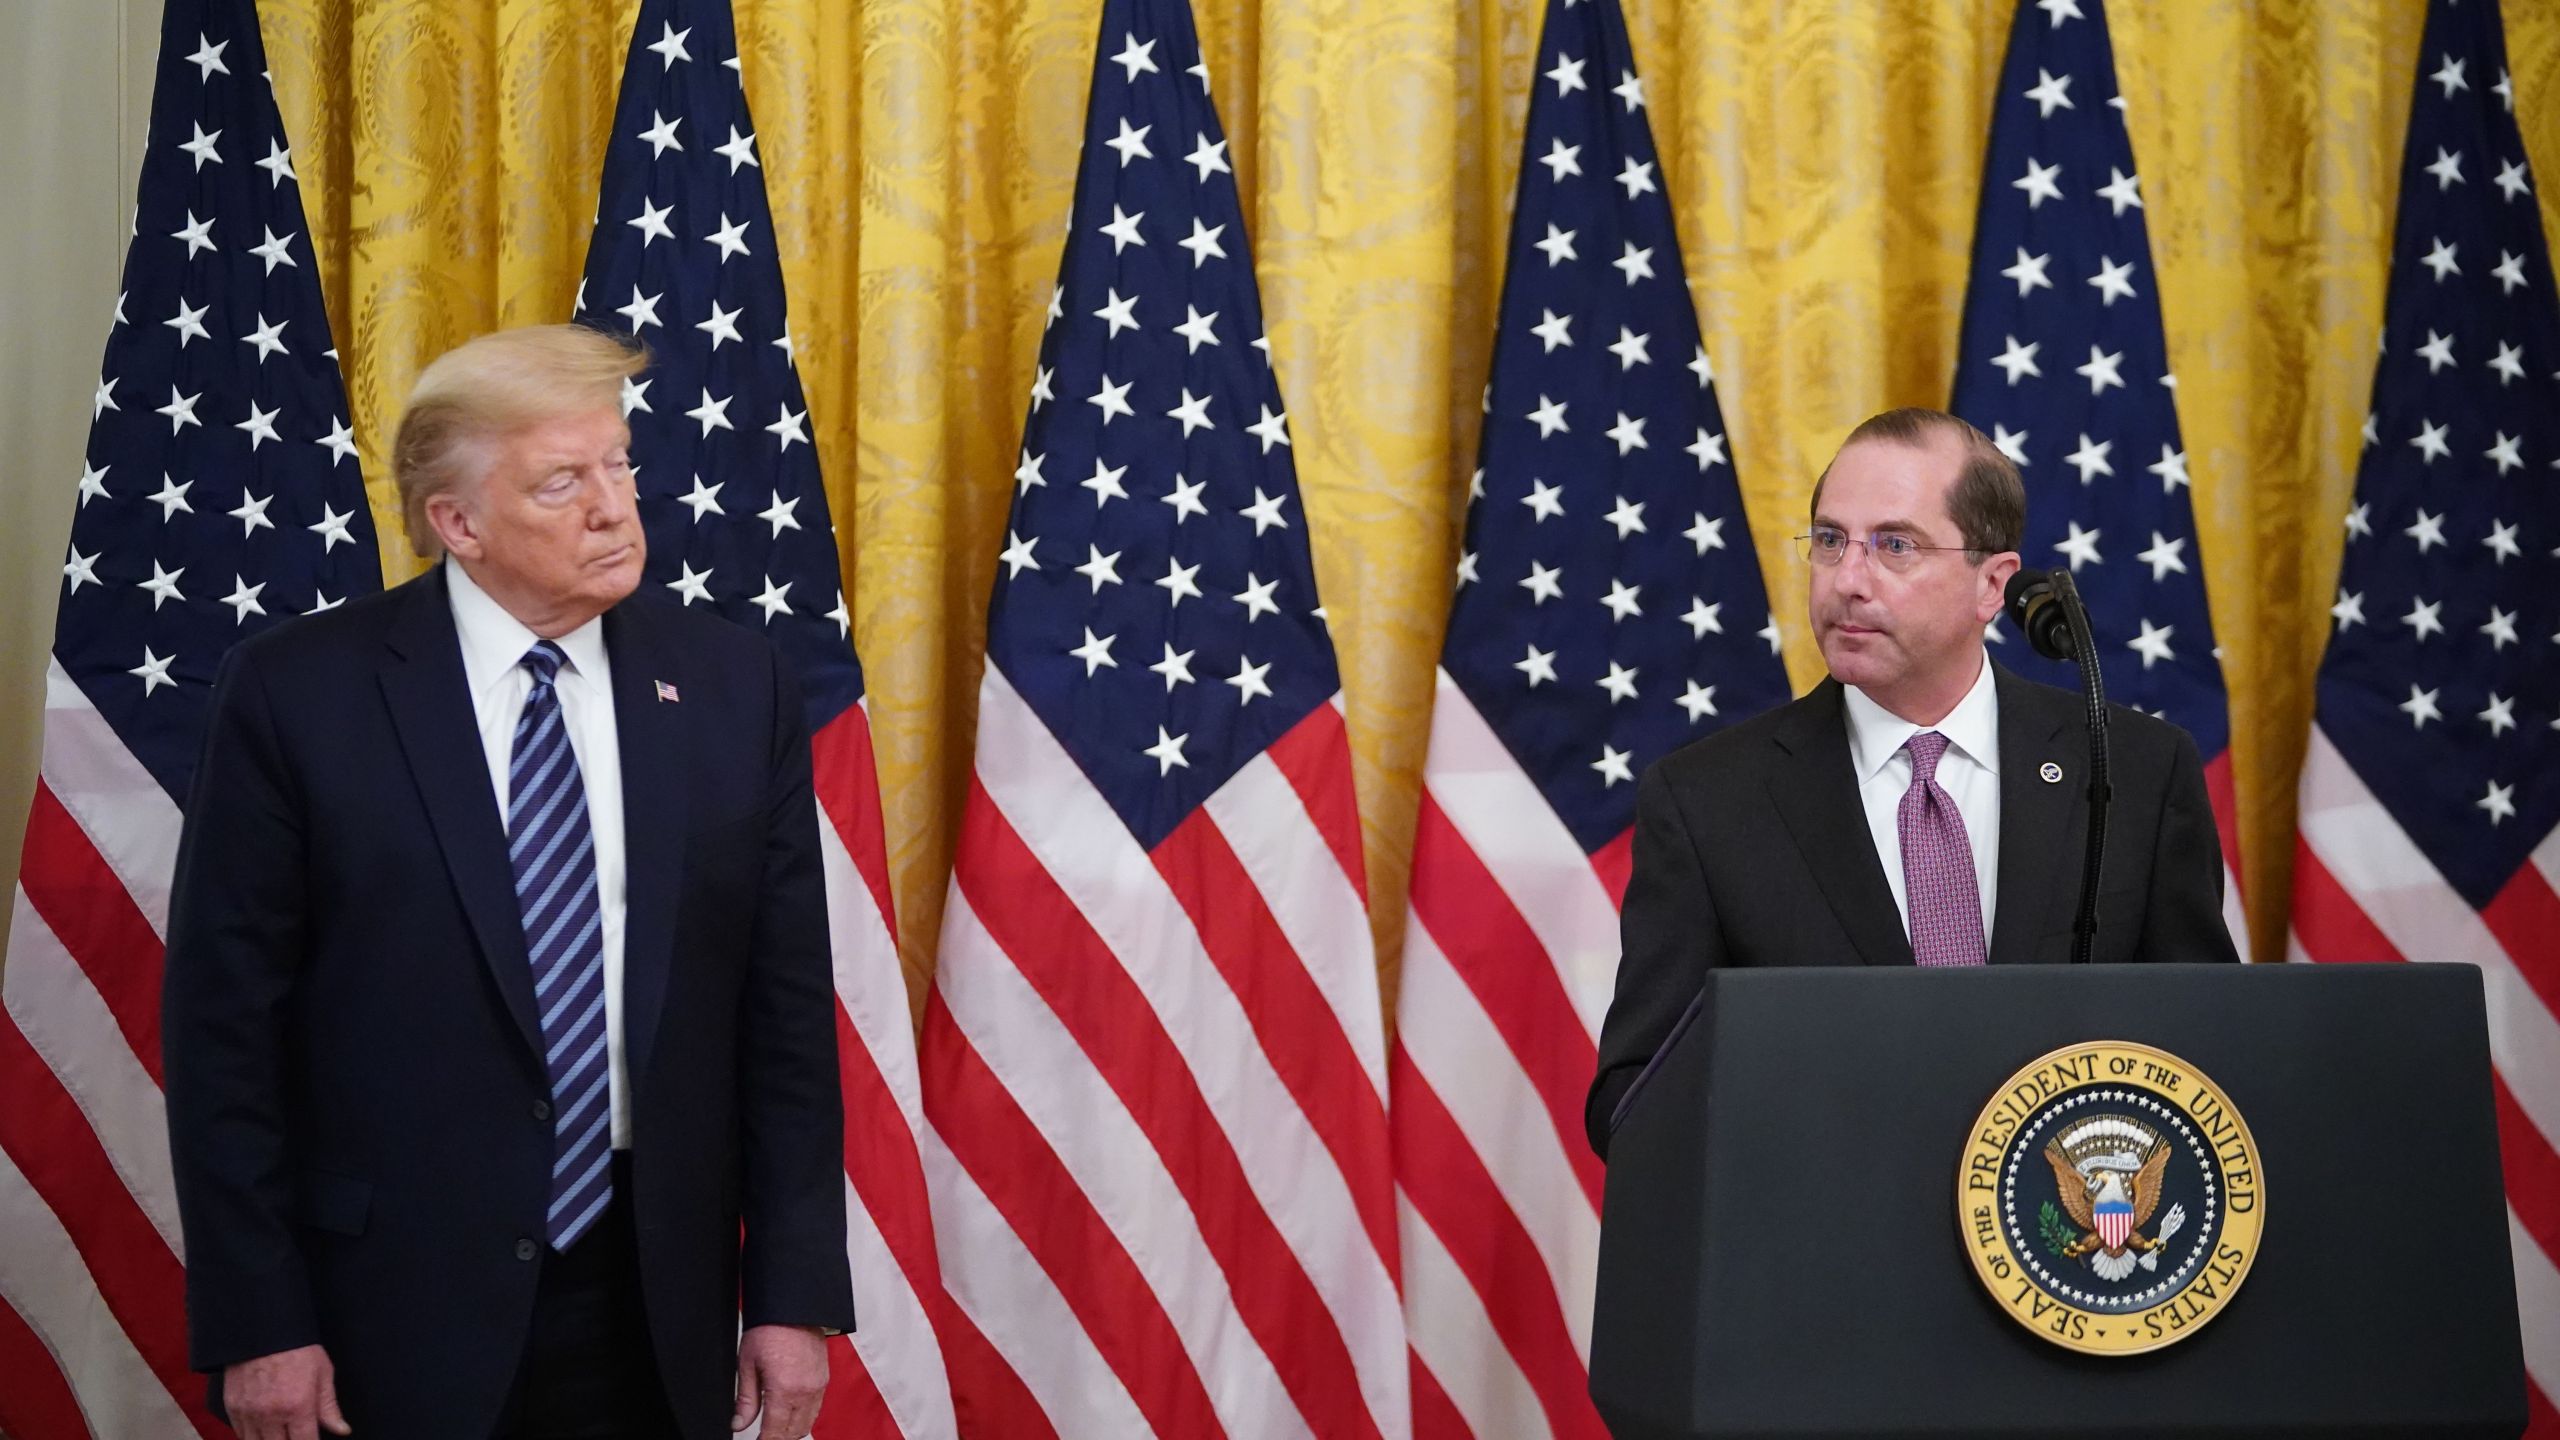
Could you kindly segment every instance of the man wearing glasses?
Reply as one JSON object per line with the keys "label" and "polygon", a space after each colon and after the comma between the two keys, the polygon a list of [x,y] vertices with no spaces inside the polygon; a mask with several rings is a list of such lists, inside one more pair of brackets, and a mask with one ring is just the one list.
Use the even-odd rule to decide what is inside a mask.
{"label": "man wearing glasses", "polygon": [[[1975,427],[1945,412],[1903,408],[1872,417],[1852,432],[1814,489],[1811,527],[1798,544],[1811,569],[1808,616],[1831,675],[1802,699],[1672,753],[1644,775],[1622,924],[1623,954],[1585,1114],[1590,1143],[1603,1156],[1629,1090],[1719,966],[1856,964],[1945,966],[2066,961],[2088,822],[2081,696],[2018,678],[1988,660],[1983,637],[2019,564],[2026,498],[2017,468]],[[2116,706],[2110,712],[2112,800],[2095,959],[2102,961],[2237,961],[2221,912],[2223,861],[2194,741],[2174,725]]]}

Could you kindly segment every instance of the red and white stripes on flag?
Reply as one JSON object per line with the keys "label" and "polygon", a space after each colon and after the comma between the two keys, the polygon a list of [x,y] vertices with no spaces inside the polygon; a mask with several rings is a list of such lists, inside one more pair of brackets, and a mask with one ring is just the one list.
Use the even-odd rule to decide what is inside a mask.
{"label": "red and white stripes on flag", "polygon": [[229,1434],[205,1409],[205,1382],[188,1369],[183,1256],[161,1084],[161,982],[173,867],[212,680],[228,647],[273,625],[380,589],[379,564],[299,190],[250,0],[167,0],[132,231],[94,396],[45,681],[42,751],[0,975],[0,1434],[19,1440],[161,1440]]}
{"label": "red and white stripes on flag", "polygon": [[2227,748],[2207,761],[2205,772],[2208,797],[2224,859],[2223,919],[2241,963],[2249,963],[2256,959],[2250,937],[2238,860],[2240,854],[2236,786],[2230,752]]}
{"label": "red and white stripes on flag", "polygon": [[946,1308],[918,1141],[923,1113],[912,1025],[899,958],[867,703],[845,710],[811,740],[834,961],[847,1190],[848,1252],[857,1309],[856,1333],[831,1341],[829,1388],[812,1440],[955,1440],[959,1433],[938,1336]]}
{"label": "red and white stripes on flag", "polygon": [[1625,884],[1623,843],[1588,856],[1457,683],[1440,673],[1413,859],[1391,1092],[1408,1319],[1416,1359],[1415,1440],[1606,1440],[1588,1397],[1586,1373],[1602,1198],[1602,1167],[1583,1138],[1581,1115],[1619,956],[1618,898]]}
{"label": "red and white stripes on flag", "polygon": [[2560,1394],[2560,952],[2560,829],[2547,834],[2490,905],[2476,911],[2456,892],[2323,732],[2315,727],[2301,783],[2289,960],[2333,962],[2457,962],[2479,966],[2485,982],[2495,1098],[2532,1421],[2529,1436],[2560,1435],[2560,1417],[2550,1398]]}
{"label": "red and white stripes on flag", "polygon": [[1408,1376],[1387,1126],[1383,1026],[1338,668],[1313,568],[1285,401],[1271,365],[1241,204],[1188,0],[1107,0],[1102,7],[1076,192],[1044,327],[990,608],[972,779],[963,804],[922,1051],[928,1185],[953,1317],[943,1340],[963,1429],[975,1437],[1400,1440],[1409,1430]]}
{"label": "red and white stripes on flag", "polygon": [[2549,468],[2560,451],[2560,419],[2545,374],[2560,351],[2560,297],[2520,128],[2498,3],[2430,0],[2406,129],[2390,277],[2326,649],[2317,676],[2315,721],[2302,774],[2289,959],[2471,963],[2482,970],[2533,1437],[2560,1437],[2560,1088],[2560,700],[2560,547],[2560,497]]}
{"label": "red and white stripes on flag", "polygon": [[965,806],[924,1041],[928,1171],[947,1287],[980,1350],[952,1347],[955,1386],[971,1434],[1011,1437],[1397,1437],[1406,1433],[1406,1367],[1385,1139],[1383,1038],[1346,736],[1338,703],[1318,706],[1148,851],[1001,672],[991,664],[981,686],[976,768]]}
{"label": "red and white stripes on flag", "polygon": [[1619,904],[1630,874],[1638,776],[1667,754],[1788,697],[1776,625],[1752,550],[1709,356],[1686,288],[1674,217],[1625,18],[1616,0],[1553,0],[1538,41],[1484,421],[1435,701],[1414,846],[1391,1097],[1418,1440],[1604,1440],[1586,1380],[1603,1182],[1581,1120],[1620,955]]}
{"label": "red and white stripes on flag", "polygon": [[[807,703],[834,953],[850,1261],[858,1328],[831,1346],[830,1390],[816,1433],[823,1440],[945,1440],[958,1432],[934,1320],[943,1303],[917,1139],[922,1117],[911,1018],[898,957],[874,759],[832,516],[790,338],[786,285],[762,165],[753,157],[757,127],[737,68],[735,18],[725,0],[643,0],[633,24],[575,319],[646,337],[651,367],[623,395],[651,559],[640,595],[704,607],[757,631],[790,663]],[[698,394],[742,418],[702,423],[669,396]],[[652,244],[670,223],[688,235],[710,229],[714,214],[729,243]],[[707,301],[720,326],[679,319],[671,307]]]}
{"label": "red and white stripes on flag", "polygon": [[0,1237],[0,1433],[21,1440],[228,1435],[203,1407],[204,1383],[187,1368],[181,1241],[160,1086],[159,971],[180,819],[177,808],[57,662],[48,668],[43,755],[15,894],[6,967],[0,974]]}

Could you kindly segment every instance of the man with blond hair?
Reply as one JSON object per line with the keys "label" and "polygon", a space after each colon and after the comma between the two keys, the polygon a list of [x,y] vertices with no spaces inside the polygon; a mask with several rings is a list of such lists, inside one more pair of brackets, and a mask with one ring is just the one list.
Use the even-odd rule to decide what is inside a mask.
{"label": "man with blond hair", "polygon": [[[1603,1157],[1644,1071],[1694,1017],[1712,967],[1865,964],[1937,967],[2067,960],[2088,822],[2083,698],[2017,677],[1989,660],[1984,628],[2000,614],[2025,525],[2026,496],[2017,466],[1974,426],[1946,412],[1906,408],[1876,415],[1853,430],[1813,490],[1809,531],[1796,539],[1810,570],[1807,614],[1830,675],[1803,698],[1666,755],[1641,780],[1616,992],[1604,1022],[1585,1118],[1589,1142]],[[2097,961],[2237,961],[2221,912],[2223,861],[2196,747],[2184,730],[2134,710],[2110,709],[2112,803]]]}
{"label": "man with blond hair", "polygon": [[434,361],[414,389],[391,457],[411,545],[435,563],[409,584],[267,632],[234,648],[221,672],[177,866],[164,983],[163,1047],[173,1160],[186,1248],[191,1359],[247,1439],[720,1436],[757,1418],[773,1440],[807,1436],[825,1380],[824,1332],[852,1328],[832,982],[807,735],[796,685],[772,648],[745,627],[634,597],[646,556],[619,396],[646,356],[594,330],[552,325],[484,335]]}

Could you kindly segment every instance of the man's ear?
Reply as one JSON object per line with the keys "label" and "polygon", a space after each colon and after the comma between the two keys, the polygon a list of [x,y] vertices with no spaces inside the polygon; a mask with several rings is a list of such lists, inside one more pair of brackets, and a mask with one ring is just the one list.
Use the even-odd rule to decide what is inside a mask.
{"label": "man's ear", "polygon": [[2004,551],[1990,557],[1980,568],[1981,588],[1977,596],[1977,621],[1986,625],[1999,616],[2005,607],[2005,593],[2008,580],[2022,568],[2022,557],[2016,551]]}
{"label": "man's ear", "polygon": [[424,506],[425,518],[446,551],[465,561],[475,561],[482,558],[485,550],[478,518],[456,493],[448,491],[429,497]]}

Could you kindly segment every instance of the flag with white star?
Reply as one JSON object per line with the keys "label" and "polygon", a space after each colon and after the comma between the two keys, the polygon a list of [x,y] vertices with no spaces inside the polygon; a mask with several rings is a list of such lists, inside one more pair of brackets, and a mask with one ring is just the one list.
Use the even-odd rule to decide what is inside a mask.
{"label": "flag with white star", "polygon": [[2560,1385],[2560,994],[2560,547],[2560,303],[2515,106],[2499,9],[2493,0],[2432,0],[2411,104],[2384,324],[2300,795],[2291,942],[2293,957],[2321,961],[2456,961],[2479,965],[2485,980],[2516,1276],[2537,1434],[2560,1432],[2550,1401]]}
{"label": "flag with white star", "polygon": [[1638,775],[1671,751],[1789,698],[1788,683],[1684,269],[1644,93],[1618,0],[1550,0],[1535,64],[1479,453],[1438,682],[1414,852],[1394,1073],[1397,1182],[1418,1223],[1407,1226],[1407,1312],[1417,1359],[1417,1410],[1453,1411],[1475,1435],[1529,1434],[1514,1417],[1532,1400],[1548,1434],[1599,1435],[1585,1383],[1602,1178],[1580,1122],[1619,953],[1617,907],[1628,878]]}
{"label": "flag with white star", "polygon": [[726,0],[670,0],[645,5],[638,19],[607,153],[594,234],[576,306],[580,322],[634,337],[648,348],[651,364],[622,394],[650,544],[647,594],[689,606],[700,604],[762,632],[791,658],[806,693],[812,734],[860,702],[863,692],[832,524],[797,370],[764,174],[737,64],[732,15]]}
{"label": "flag with white star", "polygon": [[[2030,567],[2068,566],[2088,606],[2109,698],[2178,723],[2196,739],[2226,862],[2225,919],[2243,957],[2249,952],[2237,878],[2238,846],[2227,697],[2209,609],[2140,180],[2125,123],[2103,0],[2020,0],[2013,21],[1988,147],[1952,409],[1987,433],[2021,469],[2029,499],[2024,558]],[[2000,663],[2030,678],[2078,690],[2076,667],[2035,655],[2004,617],[1989,631]]]}
{"label": "flag with white star", "polygon": [[954,1386],[981,1433],[1188,1437],[1283,1433],[1391,1437],[1407,1434],[1407,1360],[1396,1286],[1396,1220],[1386,1147],[1384,1042],[1340,682],[1315,578],[1288,414],[1272,365],[1235,176],[1187,0],[1104,0],[1074,201],[1034,374],[989,617],[975,753],[922,1045],[936,1225],[971,1242],[943,1250],[954,1306],[984,1339]]}
{"label": "flag with white star", "polygon": [[47,675],[43,752],[0,989],[0,1252],[0,1431],[152,1437],[217,1433],[186,1352],[180,1247],[159,1084],[159,988],[171,869],[217,671],[232,646],[269,628],[380,589],[380,560],[291,152],[268,78],[252,0],[173,0],[164,8],[151,117],[125,267],[96,386]]}
{"label": "flag with white star", "polygon": [[830,1395],[814,1433],[818,1440],[924,1440],[958,1433],[936,1325],[944,1303],[915,1124],[920,1107],[911,1019],[898,957],[872,744],[835,533],[800,383],[761,152],[745,93],[730,0],[642,0],[626,62],[576,319],[639,339],[652,361],[622,392],[649,554],[639,601],[709,609],[766,636],[792,665],[806,700],[835,958],[848,1186],[848,1253],[861,1323],[854,1335],[831,1340]]}

